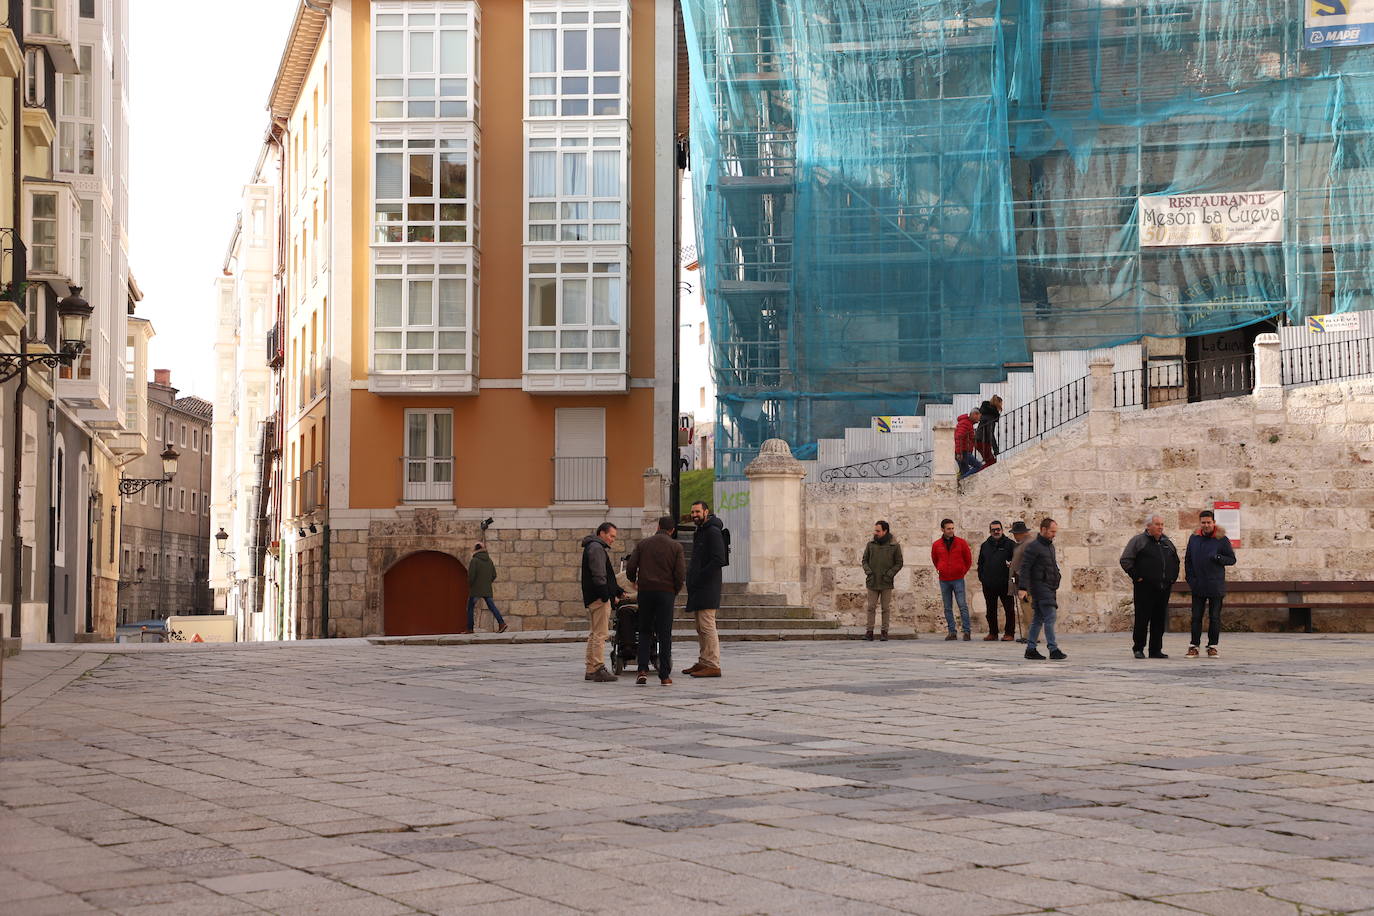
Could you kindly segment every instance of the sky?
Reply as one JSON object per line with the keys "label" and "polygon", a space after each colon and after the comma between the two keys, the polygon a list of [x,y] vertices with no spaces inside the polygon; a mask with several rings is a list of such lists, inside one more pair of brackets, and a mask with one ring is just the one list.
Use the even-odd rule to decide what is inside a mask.
{"label": "sky", "polygon": [[145,296],[136,313],[152,321],[156,334],[150,346],[150,368],[169,368],[179,393],[214,400],[215,279],[220,276],[244,184],[250,179],[268,124],[266,101],[299,0],[237,0],[230,4],[195,3],[195,21],[187,19],[187,0],[136,0],[130,3],[130,260],[132,272]]}

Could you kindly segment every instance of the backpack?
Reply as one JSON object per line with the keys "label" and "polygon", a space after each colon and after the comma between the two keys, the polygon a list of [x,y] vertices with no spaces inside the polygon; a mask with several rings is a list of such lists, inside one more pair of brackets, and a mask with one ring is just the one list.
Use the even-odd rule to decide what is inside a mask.
{"label": "backpack", "polygon": [[731,548],[731,534],[728,528],[722,527],[722,535],[726,556],[726,566],[730,566]]}

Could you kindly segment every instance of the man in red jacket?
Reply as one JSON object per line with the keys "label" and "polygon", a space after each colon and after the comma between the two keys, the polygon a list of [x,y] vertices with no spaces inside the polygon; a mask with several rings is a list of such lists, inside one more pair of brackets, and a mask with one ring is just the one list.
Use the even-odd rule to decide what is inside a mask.
{"label": "man in red jacket", "polygon": [[965,577],[974,563],[968,542],[956,536],[954,522],[947,518],[941,521],[942,536],[932,544],[931,559],[938,576],[948,634],[945,641],[958,640],[951,606],[957,598],[964,641],[971,640],[970,617],[966,598]]}
{"label": "man in red jacket", "polygon": [[975,424],[981,415],[977,410],[965,415],[960,415],[956,424],[955,437],[955,452],[960,478],[968,476],[983,468],[977,452]]}

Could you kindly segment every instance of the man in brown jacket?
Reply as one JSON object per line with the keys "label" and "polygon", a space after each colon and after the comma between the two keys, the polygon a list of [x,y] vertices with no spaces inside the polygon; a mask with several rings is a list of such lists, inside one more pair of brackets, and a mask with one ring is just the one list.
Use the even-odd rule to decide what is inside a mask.
{"label": "man in brown jacket", "polygon": [[671,685],[671,647],[673,614],[676,595],[681,592],[685,581],[686,563],[684,548],[675,538],[676,521],[671,515],[659,518],[656,534],[640,542],[629,556],[626,566],[626,576],[638,586],[638,671],[636,681],[638,685],[646,684],[652,650],[657,647],[657,668],[662,686]]}

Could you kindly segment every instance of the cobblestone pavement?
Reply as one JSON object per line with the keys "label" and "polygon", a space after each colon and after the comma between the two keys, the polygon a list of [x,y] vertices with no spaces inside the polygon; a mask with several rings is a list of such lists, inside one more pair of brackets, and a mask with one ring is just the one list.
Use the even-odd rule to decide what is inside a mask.
{"label": "cobblestone pavement", "polygon": [[17,915],[105,911],[134,914],[307,913],[915,913],[942,916],[1049,913],[1265,915],[1374,912],[1374,636],[1226,635],[1223,659],[1185,661],[1176,635],[1170,661],[1134,661],[1125,636],[1069,636],[1067,663],[1021,661],[1019,646],[997,643],[780,642],[727,644],[725,679],[663,687],[583,682],[580,649],[569,645],[380,647],[358,643],[107,654],[102,651],[27,651],[7,661],[0,770],[0,911]]}

